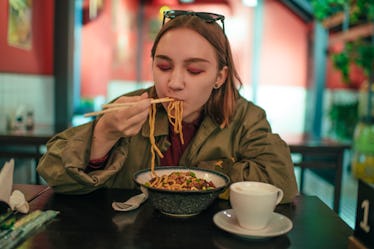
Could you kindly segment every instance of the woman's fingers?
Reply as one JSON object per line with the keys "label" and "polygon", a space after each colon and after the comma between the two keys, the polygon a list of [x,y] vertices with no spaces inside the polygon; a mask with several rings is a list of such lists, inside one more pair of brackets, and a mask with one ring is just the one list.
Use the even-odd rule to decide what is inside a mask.
{"label": "woman's fingers", "polygon": [[140,129],[146,120],[148,115],[149,107],[152,101],[148,98],[148,94],[143,94],[139,96],[126,97],[122,97],[115,102],[118,103],[135,103],[130,107],[121,109],[115,112],[107,113],[101,117],[103,119],[102,122],[105,122],[105,126],[111,134],[117,133],[119,137],[126,136],[124,137],[132,136],[138,133]]}

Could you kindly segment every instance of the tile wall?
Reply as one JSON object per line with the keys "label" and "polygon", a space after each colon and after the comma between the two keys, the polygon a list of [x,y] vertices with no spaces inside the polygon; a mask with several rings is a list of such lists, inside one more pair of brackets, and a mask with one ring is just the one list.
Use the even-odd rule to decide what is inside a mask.
{"label": "tile wall", "polygon": [[[305,88],[301,87],[287,86],[264,85],[258,88],[257,97],[257,104],[265,110],[273,132],[281,134],[298,134],[304,131],[306,92]],[[240,93],[249,100],[253,100],[252,93],[252,88],[249,86],[244,86]]]}
{"label": "tile wall", "polygon": [[54,125],[54,83],[53,76],[17,74],[0,73],[0,130],[6,129],[7,120],[12,119],[17,112],[25,112],[29,110],[34,112],[35,123],[45,125]]}

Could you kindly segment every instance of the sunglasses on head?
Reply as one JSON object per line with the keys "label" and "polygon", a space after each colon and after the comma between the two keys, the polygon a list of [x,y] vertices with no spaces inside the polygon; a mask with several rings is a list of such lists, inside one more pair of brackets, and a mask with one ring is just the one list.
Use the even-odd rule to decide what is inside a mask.
{"label": "sunglasses on head", "polygon": [[169,11],[164,11],[163,16],[163,21],[162,25],[164,25],[166,18],[171,19],[173,19],[179,16],[185,16],[183,15],[192,16],[196,16],[208,23],[212,23],[214,22],[221,21],[223,32],[225,32],[224,22],[225,16],[218,14],[207,12],[196,12],[192,11],[176,10],[167,10]]}

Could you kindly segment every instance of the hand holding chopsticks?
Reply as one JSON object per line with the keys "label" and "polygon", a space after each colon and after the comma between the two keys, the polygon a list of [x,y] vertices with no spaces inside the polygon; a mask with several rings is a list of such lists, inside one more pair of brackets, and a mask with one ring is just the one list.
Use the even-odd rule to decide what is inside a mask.
{"label": "hand holding chopsticks", "polygon": [[[100,111],[93,112],[87,113],[83,116],[87,117],[96,116],[110,112],[117,111],[122,109],[131,107],[137,104],[133,102],[127,102],[125,103],[114,103],[104,104],[103,107],[104,109]],[[174,99],[167,97],[166,98],[154,99],[151,100],[151,104],[161,103],[165,102],[169,102],[174,101]]]}

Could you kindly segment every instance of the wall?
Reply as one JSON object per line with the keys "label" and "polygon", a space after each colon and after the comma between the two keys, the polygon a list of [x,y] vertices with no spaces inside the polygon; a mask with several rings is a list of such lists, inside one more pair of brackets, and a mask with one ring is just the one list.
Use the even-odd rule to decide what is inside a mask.
{"label": "wall", "polygon": [[138,1],[112,0],[104,2],[103,10],[97,18],[86,24],[82,28],[81,73],[81,95],[85,98],[93,98],[99,95],[106,96],[107,92],[107,87],[111,79],[119,79],[136,80],[136,53],[137,41],[136,34],[137,30],[136,21],[136,17]]}
{"label": "wall", "polygon": [[330,45],[328,49],[329,50],[327,63],[326,78],[326,85],[328,89],[345,89],[349,88],[354,89],[358,89],[366,78],[362,70],[355,65],[352,64],[350,67],[350,82],[348,83],[343,81],[342,76],[340,71],[335,68],[331,59],[331,55],[334,53],[340,53],[344,48],[344,43],[340,42],[335,44]]}
{"label": "wall", "polygon": [[[92,98],[98,95],[106,96],[108,101],[122,93],[149,85],[152,81],[150,52],[155,34],[159,31],[161,22],[159,10],[165,3],[172,9],[192,9],[196,11],[205,11],[221,13],[225,15],[225,29],[232,47],[234,59],[242,79],[245,85],[241,92],[246,98],[252,100],[252,77],[253,50],[254,9],[242,5],[241,1],[230,0],[228,4],[205,4],[181,5],[173,0],[167,0],[148,1],[143,10],[144,12],[141,52],[137,55],[139,35],[136,31],[136,17],[130,14],[139,10],[139,6],[129,3],[125,0],[111,0],[105,7],[102,15],[98,19],[83,27],[82,74],[82,97]],[[260,53],[260,72],[257,95],[257,103],[265,109],[275,132],[288,133],[298,133],[303,131],[304,127],[305,93],[307,84],[308,38],[309,26],[278,1],[272,0],[265,0],[264,5],[264,12],[262,45]],[[136,71],[137,56],[140,56],[141,73]],[[137,82],[137,72],[141,77],[140,82]],[[122,20],[119,16],[118,11],[122,11]],[[294,98],[289,98],[290,94]],[[299,108],[295,109],[296,104]]]}
{"label": "wall", "polygon": [[0,73],[0,131],[6,130],[7,119],[11,118],[13,119],[16,112],[23,112],[24,115],[27,110],[33,110],[35,121],[37,125],[54,125],[54,84],[53,77],[48,75],[13,74],[5,73]]}
{"label": "wall", "polygon": [[35,119],[36,123],[53,125],[54,109],[54,91],[53,68],[53,33],[54,1],[48,0],[32,0],[32,46],[30,50],[23,49],[9,46],[7,41],[8,23],[8,0],[0,0],[0,129],[4,129],[6,124],[6,119],[12,117],[17,110],[33,110],[35,114]]}
{"label": "wall", "polygon": [[54,1],[48,0],[32,0],[32,47],[30,50],[26,50],[14,47],[8,45],[7,41],[8,23],[8,0],[0,0],[0,72],[32,74],[47,75],[53,75],[53,23],[54,25],[53,17],[54,17],[53,13]]}
{"label": "wall", "polygon": [[305,23],[291,11],[283,6],[279,1],[272,1],[266,0],[264,6],[264,18],[260,65],[260,80],[258,94],[258,104],[264,108],[267,112],[268,118],[272,126],[273,131],[285,136],[292,134],[302,133],[304,129],[306,102],[306,96],[308,77],[308,46],[309,26]]}
{"label": "wall", "polygon": [[296,86],[306,87],[307,77],[308,45],[308,25],[277,1],[266,1],[264,8],[263,41],[261,53],[261,67],[260,78],[261,84]]}
{"label": "wall", "polygon": [[[307,26],[278,1],[272,0],[266,0],[264,6],[264,20],[263,43],[261,51],[261,67],[258,95],[258,104],[265,108],[276,132],[298,132],[303,131],[305,94],[305,88],[307,80]],[[138,35],[136,23],[137,19],[138,1],[118,0],[105,1],[104,9],[99,17],[83,27],[82,34],[82,97],[92,98],[99,95],[107,97],[111,82],[115,82],[116,86],[123,84],[130,84],[136,82],[136,52]],[[6,46],[6,35],[7,11],[0,11],[0,51],[1,55],[0,70],[2,72],[32,75],[50,75],[36,83],[27,83],[34,84],[38,93],[47,88],[50,92],[44,93],[53,95],[53,87],[44,87],[44,84],[52,84],[53,56],[53,1],[45,0],[33,0],[33,49],[29,51],[24,51]],[[203,11],[221,12],[228,17],[225,21],[226,31],[232,45],[235,60],[245,85],[242,94],[251,100],[251,82],[253,26],[253,20],[254,10],[247,7],[243,7],[240,1],[230,0],[230,7],[224,4],[213,5],[209,4],[194,5],[193,9]],[[141,53],[141,58],[142,67],[141,78],[147,86],[151,79],[149,54],[152,41],[152,33],[159,29],[159,22],[157,14],[158,7],[150,5],[144,9],[145,17],[143,38],[144,42]],[[2,81],[4,85],[11,84],[11,81],[25,80],[6,76]],[[174,4],[177,1],[170,1],[172,8],[181,8],[192,9],[189,5],[182,6]],[[7,0],[0,0],[0,9],[7,10]],[[2,97],[0,93],[0,103],[9,102],[8,98]],[[294,109],[295,103],[299,103],[299,109],[290,113],[289,109]],[[45,115],[53,117],[53,113],[48,110]],[[121,87],[116,87],[116,91],[119,95]],[[53,106],[53,99],[46,105]],[[160,7],[163,1],[156,1]],[[290,94],[294,95],[290,103]],[[22,104],[17,102],[14,106]],[[124,12],[120,16],[119,11]],[[114,17],[111,13],[117,13]]]}

